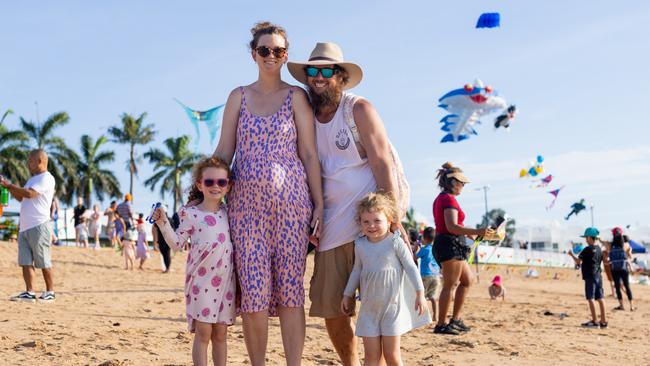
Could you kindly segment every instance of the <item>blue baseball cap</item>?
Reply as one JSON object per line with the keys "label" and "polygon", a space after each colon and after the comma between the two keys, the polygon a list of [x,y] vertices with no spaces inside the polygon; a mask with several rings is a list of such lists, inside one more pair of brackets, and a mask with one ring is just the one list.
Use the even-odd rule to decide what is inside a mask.
{"label": "blue baseball cap", "polygon": [[593,227],[588,227],[585,231],[583,235],[580,237],[598,237],[599,233],[598,229],[597,229]]}

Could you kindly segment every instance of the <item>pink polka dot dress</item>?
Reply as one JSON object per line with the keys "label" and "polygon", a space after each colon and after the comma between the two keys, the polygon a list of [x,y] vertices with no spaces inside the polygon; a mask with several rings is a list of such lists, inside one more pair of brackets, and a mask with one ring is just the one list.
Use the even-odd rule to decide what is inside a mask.
{"label": "pink polka dot dress", "polygon": [[232,325],[235,317],[235,280],[233,258],[233,247],[230,237],[226,208],[222,206],[217,212],[208,212],[202,211],[196,207],[184,207],[179,210],[180,225],[175,233],[168,222],[160,229],[166,241],[177,250],[190,238],[191,248],[187,258],[185,285],[186,312],[189,330],[194,333],[195,327],[194,321]]}

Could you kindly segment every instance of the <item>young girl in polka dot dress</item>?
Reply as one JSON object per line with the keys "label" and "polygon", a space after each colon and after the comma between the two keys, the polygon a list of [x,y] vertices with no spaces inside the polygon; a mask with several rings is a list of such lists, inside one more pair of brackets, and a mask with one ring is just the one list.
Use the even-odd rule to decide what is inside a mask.
{"label": "young girl in polka dot dress", "polygon": [[233,325],[235,314],[235,280],[233,260],[233,248],[230,237],[226,209],[221,200],[230,188],[230,171],[228,166],[223,160],[216,158],[206,158],[196,164],[193,171],[193,185],[188,202],[201,201],[198,205],[191,207],[182,207],[179,212],[180,222],[178,229],[174,232],[163,209],[157,209],[153,216],[166,241],[177,250],[181,248],[189,238],[191,242],[191,248],[187,258],[185,285],[186,313],[190,332],[195,333],[192,351],[193,364],[198,365],[207,365],[207,348],[211,340],[214,365],[226,365],[227,356],[227,326]]}

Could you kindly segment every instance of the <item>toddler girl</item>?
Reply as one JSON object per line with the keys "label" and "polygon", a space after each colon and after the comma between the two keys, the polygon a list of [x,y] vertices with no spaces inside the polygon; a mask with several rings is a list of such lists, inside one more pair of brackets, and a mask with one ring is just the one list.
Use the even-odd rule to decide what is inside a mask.
{"label": "toddler girl", "polygon": [[504,286],[503,285],[502,278],[500,275],[496,275],[493,279],[491,283],[493,283],[489,287],[489,293],[491,300],[494,300],[500,297],[501,297],[502,301],[506,300],[505,299],[506,290]]}
{"label": "toddler girl", "polygon": [[[121,231],[121,247],[123,256],[125,260],[125,270],[131,269],[132,271],[134,267],[135,257],[135,242],[137,238],[135,230],[125,230],[126,224],[123,219],[119,218],[119,228]],[[118,228],[116,225],[116,230]]]}
{"label": "toddler girl", "polygon": [[99,211],[99,207],[96,203],[93,207],[93,212],[90,217],[89,229],[89,233],[90,237],[94,238],[95,249],[100,249],[100,242],[99,237],[101,225],[100,221],[101,215]]}
{"label": "toddler girl", "polygon": [[143,215],[141,212],[137,221],[136,229],[137,233],[136,254],[136,259],[140,259],[139,269],[143,271],[143,265],[147,258],[149,258],[148,243],[146,239],[146,232],[144,224]]}
{"label": "toddler girl", "polygon": [[124,232],[125,224],[123,220],[116,214],[114,214],[113,224],[114,228],[114,240],[115,246],[119,248],[121,245],[121,240],[122,240],[124,236]]}
{"label": "toddler girl", "polygon": [[[380,193],[370,193],[359,202],[357,210],[358,219],[363,237],[355,241],[355,260],[354,267],[347,284],[341,306],[342,311],[347,314],[352,314],[354,310],[354,293],[360,283],[361,306],[356,327],[356,335],[363,338],[365,358],[365,363],[370,365],[379,364],[382,354],[388,365],[401,365],[400,336],[413,329],[431,322],[424,296],[423,285],[409,249],[400,237],[399,232],[393,233],[389,231],[390,225],[398,221],[396,205],[390,196]],[[405,290],[411,288],[402,285],[404,273],[415,290],[415,296]]]}
{"label": "toddler girl", "polygon": [[193,185],[188,202],[201,201],[198,205],[190,207],[182,207],[179,212],[180,222],[178,229],[174,232],[162,208],[157,209],[153,216],[167,243],[177,250],[181,248],[189,237],[191,245],[187,260],[185,284],[186,314],[190,331],[195,333],[192,351],[194,365],[206,365],[208,344],[212,341],[212,354],[215,365],[226,365],[226,350],[227,326],[233,324],[235,313],[235,280],[233,260],[233,247],[230,236],[226,209],[221,200],[230,188],[229,178],[230,174],[229,165],[224,161],[215,157],[203,159],[196,164],[193,171]]}
{"label": "toddler girl", "polygon": [[79,242],[78,246],[82,246],[85,248],[89,247],[88,246],[88,239],[89,235],[87,226],[86,225],[86,218],[82,216],[82,217],[79,218],[79,223],[75,228],[79,234],[78,233]]}

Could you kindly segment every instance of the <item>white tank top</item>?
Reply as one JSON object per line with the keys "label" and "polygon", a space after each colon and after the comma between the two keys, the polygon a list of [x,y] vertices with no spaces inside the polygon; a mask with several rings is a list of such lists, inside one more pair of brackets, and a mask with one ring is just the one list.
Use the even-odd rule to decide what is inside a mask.
{"label": "white tank top", "polygon": [[[321,167],[324,201],[324,218],[318,251],[324,251],[332,249],[357,239],[360,235],[359,227],[357,220],[356,208],[358,201],[368,193],[376,191],[377,187],[374,176],[366,158],[361,158],[345,118],[344,109],[347,101],[352,101],[355,97],[348,93],[344,93],[334,116],[329,123],[321,123],[315,118],[317,146]],[[352,102],[347,108],[352,108]]]}

